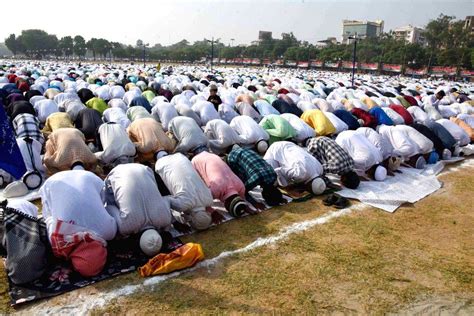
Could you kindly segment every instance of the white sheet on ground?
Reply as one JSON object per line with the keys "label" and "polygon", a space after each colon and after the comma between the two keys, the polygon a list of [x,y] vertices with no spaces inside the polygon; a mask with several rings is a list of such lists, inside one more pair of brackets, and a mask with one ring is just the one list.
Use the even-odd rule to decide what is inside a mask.
{"label": "white sheet on ground", "polygon": [[357,190],[353,190],[345,188],[337,193],[345,197],[359,200],[363,203],[379,208],[392,213],[405,202],[414,203],[441,188],[441,184],[438,180],[435,175],[424,175],[417,169],[401,167],[402,174],[397,174],[393,177],[388,177],[384,182],[372,181],[365,181],[361,183]]}
{"label": "white sheet on ground", "polygon": [[435,192],[442,186],[441,182],[437,179],[436,175],[440,173],[446,165],[454,163],[465,159],[461,157],[457,157],[446,161],[441,161],[433,165],[429,165],[423,170],[401,167],[402,173],[398,173],[393,177],[388,177],[384,182],[372,181],[363,181],[357,189],[353,190],[345,188],[337,193],[347,198],[356,199],[364,203],[392,213],[404,203],[414,203]]}

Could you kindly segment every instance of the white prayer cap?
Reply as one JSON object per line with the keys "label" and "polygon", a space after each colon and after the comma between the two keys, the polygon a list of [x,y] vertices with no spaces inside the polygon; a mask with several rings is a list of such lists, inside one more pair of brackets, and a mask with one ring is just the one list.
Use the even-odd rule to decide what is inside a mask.
{"label": "white prayer cap", "polygon": [[313,194],[318,195],[322,194],[326,189],[326,185],[325,182],[322,178],[318,177],[314,179],[313,179],[311,183],[311,190]]}
{"label": "white prayer cap", "polygon": [[417,160],[415,166],[416,169],[424,169],[426,165],[426,159],[425,161],[424,157],[420,156]]}
{"label": "white prayer cap", "polygon": [[159,233],[154,229],[148,229],[142,233],[139,244],[141,249],[147,256],[152,257],[159,253],[161,249],[162,245],[162,239]]}
{"label": "white prayer cap", "polygon": [[385,180],[386,176],[387,176],[387,172],[386,168],[382,166],[378,166],[375,171],[374,177],[376,181],[381,181]]}
{"label": "white prayer cap", "polygon": [[161,150],[156,153],[155,154],[155,159],[158,160],[163,157],[167,156],[169,154],[166,152],[167,151]]}
{"label": "white prayer cap", "polygon": [[204,230],[208,228],[211,225],[212,221],[211,215],[202,208],[196,208],[191,211],[190,218],[190,223],[193,228],[197,230]]}
{"label": "white prayer cap", "polygon": [[445,148],[442,153],[442,158],[443,160],[447,160],[451,159],[452,155],[451,151]]}
{"label": "white prayer cap", "polygon": [[257,146],[257,150],[260,154],[264,154],[267,151],[268,147],[268,143],[264,140],[259,140],[261,141],[258,141],[256,145],[257,145],[256,148]]}

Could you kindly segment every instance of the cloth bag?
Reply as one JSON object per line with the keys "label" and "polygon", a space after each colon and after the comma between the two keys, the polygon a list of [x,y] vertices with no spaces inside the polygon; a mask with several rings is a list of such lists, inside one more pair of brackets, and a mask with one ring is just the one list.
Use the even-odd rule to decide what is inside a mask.
{"label": "cloth bag", "polygon": [[139,273],[142,277],[164,274],[194,266],[198,262],[204,260],[204,254],[200,244],[188,243],[167,254],[160,253],[151,259],[143,266],[138,269]]}
{"label": "cloth bag", "polygon": [[2,214],[1,219],[3,231],[1,232],[2,244],[7,254],[6,265],[8,276],[13,283],[18,284],[24,284],[35,280],[42,276],[47,267],[47,258],[49,247],[46,226],[43,220],[23,213],[15,209],[5,207],[0,209]]}

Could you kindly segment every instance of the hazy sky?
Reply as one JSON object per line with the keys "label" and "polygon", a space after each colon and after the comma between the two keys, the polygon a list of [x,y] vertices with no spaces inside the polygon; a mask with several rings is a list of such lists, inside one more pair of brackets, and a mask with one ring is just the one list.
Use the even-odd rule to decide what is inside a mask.
{"label": "hazy sky", "polygon": [[474,0],[468,0],[343,0],[311,1],[307,0],[291,1],[228,1],[224,0],[192,1],[176,0],[172,1],[146,0],[137,1],[125,0],[106,1],[100,0],[77,0],[61,1],[49,5],[48,1],[22,0],[20,6],[16,6],[1,15],[0,43],[11,33],[19,34],[23,29],[36,28],[42,29],[59,37],[80,34],[86,38],[99,37],[134,45],[139,38],[153,45],[158,42],[167,45],[185,38],[191,42],[214,36],[226,44],[234,37],[234,45],[242,43],[247,44],[257,39],[259,30],[272,31],[274,38],[280,38],[282,32],[293,31],[297,38],[314,43],[329,36],[336,36],[340,41],[343,19],[355,19],[370,20],[383,19],[385,23],[385,31],[409,24],[422,27],[441,13],[455,16],[460,19],[468,15],[474,15]]}

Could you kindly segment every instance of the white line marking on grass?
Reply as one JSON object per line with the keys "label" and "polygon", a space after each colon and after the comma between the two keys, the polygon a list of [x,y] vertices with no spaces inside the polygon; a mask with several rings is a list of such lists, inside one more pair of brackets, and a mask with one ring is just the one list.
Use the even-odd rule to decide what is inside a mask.
{"label": "white line marking on grass", "polygon": [[128,285],[106,292],[96,293],[88,295],[80,294],[74,299],[74,303],[61,306],[49,306],[48,302],[44,302],[20,311],[21,313],[34,314],[63,314],[86,315],[91,309],[103,307],[114,299],[132,294],[151,286],[159,284],[165,281],[196,270],[202,268],[210,269],[224,259],[241,253],[245,253],[264,246],[277,243],[287,238],[293,234],[305,231],[317,225],[322,225],[333,219],[350,214],[351,212],[365,209],[370,206],[360,203],[348,208],[329,212],[317,218],[293,224],[280,230],[278,234],[271,236],[258,238],[253,242],[242,248],[230,251],[225,251],[213,258],[202,261],[192,268],[165,275],[156,276],[145,279],[142,283],[134,285]]}

